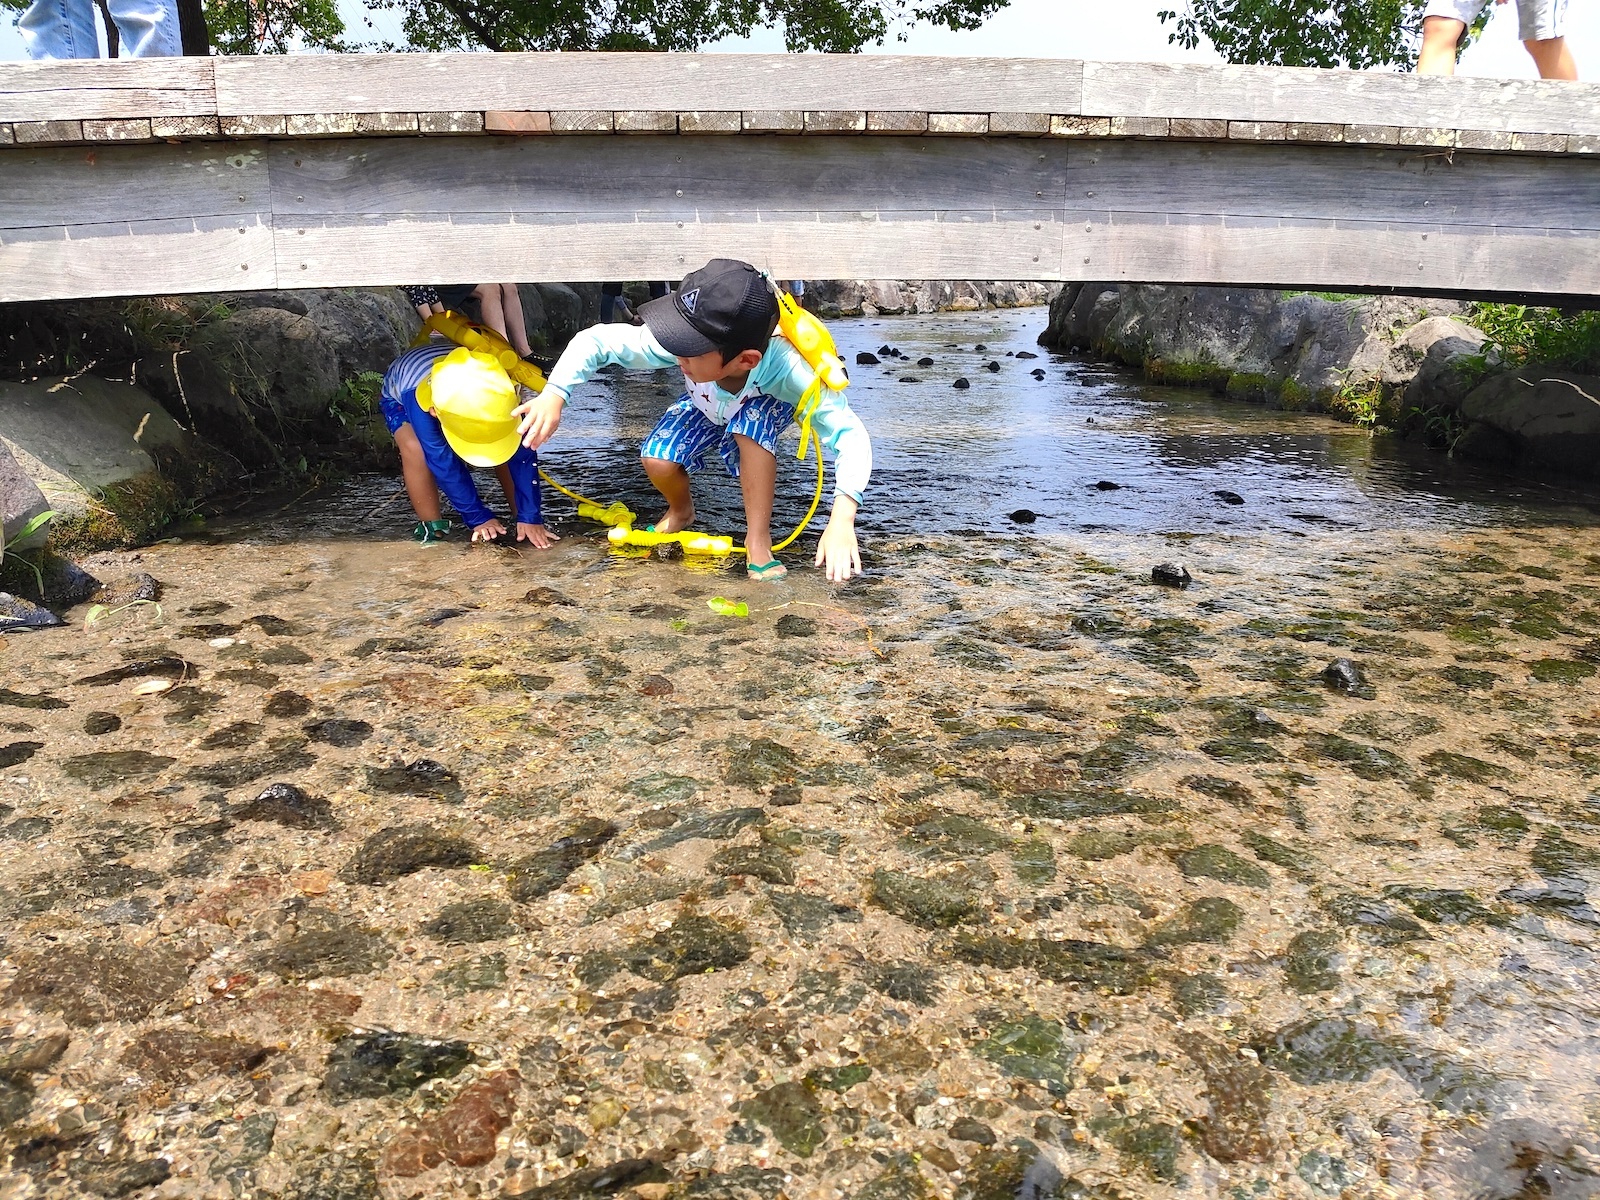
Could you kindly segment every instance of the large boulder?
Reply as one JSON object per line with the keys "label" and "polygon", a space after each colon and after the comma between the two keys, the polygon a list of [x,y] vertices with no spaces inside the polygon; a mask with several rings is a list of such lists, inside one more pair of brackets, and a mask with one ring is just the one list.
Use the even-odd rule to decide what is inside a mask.
{"label": "large boulder", "polygon": [[277,447],[258,427],[255,411],[240,398],[235,381],[210,357],[186,349],[147,356],[136,363],[134,373],[141,387],[158,400],[178,423],[237,458],[247,469],[256,470],[282,462],[284,448]]}
{"label": "large boulder", "polygon": [[1494,375],[1470,391],[1460,403],[1461,416],[1511,438],[1524,460],[1587,476],[1600,475],[1600,377],[1557,371],[1528,369]]}
{"label": "large boulder", "polygon": [[15,457],[4,444],[0,444],[0,532],[6,551],[29,548],[42,544],[47,534],[44,528],[37,529],[24,540],[16,540],[20,530],[51,507],[43,493],[33,479],[22,470]]}
{"label": "large boulder", "polygon": [[1401,374],[1408,363],[1411,369],[1410,381],[1405,385],[1404,399],[1407,406],[1422,410],[1459,408],[1463,399],[1481,379],[1483,373],[1485,336],[1481,331],[1454,318],[1428,317],[1406,331],[1395,347],[1395,374]]}
{"label": "large boulder", "polygon": [[341,385],[337,352],[332,338],[313,317],[280,308],[263,307],[242,309],[201,329],[190,342],[191,352],[208,360],[222,376],[232,379],[239,395],[258,415],[258,422],[272,438],[291,442],[300,438],[308,428],[325,425],[329,408]]}
{"label": "large boulder", "polygon": [[1060,285],[1003,281],[896,280],[806,280],[804,301],[808,308],[824,318],[913,314],[1034,306],[1050,303]]}

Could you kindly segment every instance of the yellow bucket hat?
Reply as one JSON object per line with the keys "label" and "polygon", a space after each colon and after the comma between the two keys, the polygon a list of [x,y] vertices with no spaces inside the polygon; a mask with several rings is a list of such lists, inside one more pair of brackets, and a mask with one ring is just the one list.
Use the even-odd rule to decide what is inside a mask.
{"label": "yellow bucket hat", "polygon": [[435,363],[429,377],[418,386],[416,394],[419,406],[437,416],[448,444],[465,461],[473,466],[492,467],[508,462],[518,448],[517,421],[511,414],[518,401],[515,387],[503,366],[492,356],[458,347]]}

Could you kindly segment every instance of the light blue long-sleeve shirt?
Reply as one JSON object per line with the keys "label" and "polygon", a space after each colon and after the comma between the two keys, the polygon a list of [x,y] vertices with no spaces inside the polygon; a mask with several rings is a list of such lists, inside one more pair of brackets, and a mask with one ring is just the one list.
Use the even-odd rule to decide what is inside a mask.
{"label": "light blue long-sleeve shirt", "polygon": [[[567,400],[575,386],[590,379],[606,366],[619,366],[629,370],[652,370],[676,367],[678,358],[662,347],[646,327],[621,324],[592,325],[573,338],[550,373],[546,390]],[[811,419],[814,435],[835,457],[835,495],[844,494],[859,504],[871,477],[873,451],[868,433],[842,393],[825,388]],[[696,407],[716,424],[725,425],[746,398],[765,394],[796,407],[814,379],[814,370],[783,336],[774,334],[742,391],[736,395],[713,387],[714,404],[696,402]],[[691,386],[691,398],[699,390]]]}

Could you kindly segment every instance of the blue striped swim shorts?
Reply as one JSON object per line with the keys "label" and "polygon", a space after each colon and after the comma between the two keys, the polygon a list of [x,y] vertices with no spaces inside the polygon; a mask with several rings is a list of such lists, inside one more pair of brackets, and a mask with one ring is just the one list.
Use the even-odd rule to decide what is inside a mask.
{"label": "blue striped swim shorts", "polygon": [[739,450],[734,434],[743,435],[775,455],[779,437],[794,419],[794,406],[764,393],[748,400],[725,426],[715,424],[685,396],[667,410],[641,446],[641,457],[660,459],[677,463],[693,473],[704,469],[706,455],[715,448],[729,473],[737,479],[739,475]]}

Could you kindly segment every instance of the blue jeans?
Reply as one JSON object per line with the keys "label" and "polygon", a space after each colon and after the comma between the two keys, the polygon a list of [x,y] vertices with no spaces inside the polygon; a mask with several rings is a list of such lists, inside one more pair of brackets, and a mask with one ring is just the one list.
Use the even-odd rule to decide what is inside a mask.
{"label": "blue jeans", "polygon": [[[26,51],[31,59],[66,59],[99,57],[94,0],[34,0],[17,23]],[[183,52],[176,0],[109,0],[108,7],[120,38],[119,56],[132,58],[178,56]]]}

